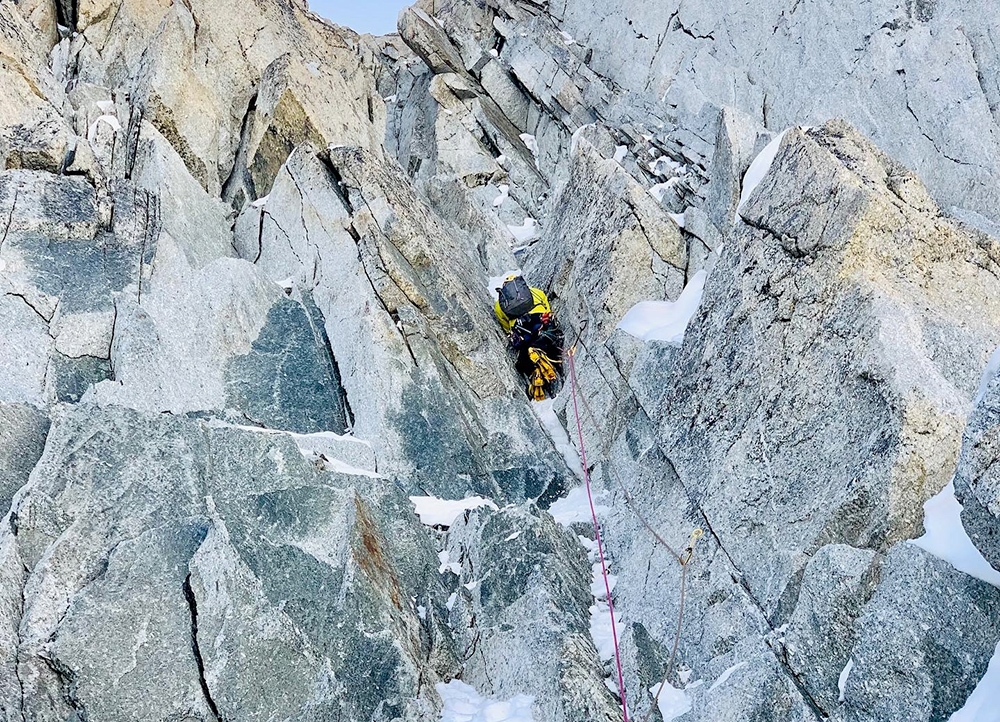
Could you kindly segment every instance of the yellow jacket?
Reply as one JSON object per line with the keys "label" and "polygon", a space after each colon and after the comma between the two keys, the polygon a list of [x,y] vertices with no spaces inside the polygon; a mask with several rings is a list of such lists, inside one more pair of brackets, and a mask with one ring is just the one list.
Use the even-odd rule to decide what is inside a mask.
{"label": "yellow jacket", "polygon": [[[551,314],[551,307],[546,294],[542,290],[532,287],[531,291],[535,304],[528,314]],[[494,311],[496,316],[500,323],[504,333],[510,334],[515,320],[510,318],[502,311],[499,300],[495,302]]]}

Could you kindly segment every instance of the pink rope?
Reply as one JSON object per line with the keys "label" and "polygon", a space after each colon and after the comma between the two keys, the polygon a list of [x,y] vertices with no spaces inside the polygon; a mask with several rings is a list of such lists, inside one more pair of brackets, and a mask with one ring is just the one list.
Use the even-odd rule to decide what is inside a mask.
{"label": "pink rope", "polygon": [[592,518],[598,553],[609,607],[620,698],[622,706],[624,722],[629,721],[623,671],[614,612],[614,608],[602,541],[593,497],[582,428],[577,399],[578,393],[577,381],[574,358],[575,354],[575,348],[568,350],[570,372],[571,392],[581,455],[582,467]]}

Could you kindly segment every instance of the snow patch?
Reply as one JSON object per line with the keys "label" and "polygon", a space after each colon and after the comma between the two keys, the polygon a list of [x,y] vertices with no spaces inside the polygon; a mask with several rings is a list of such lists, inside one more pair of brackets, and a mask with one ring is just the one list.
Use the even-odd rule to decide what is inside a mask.
{"label": "snow patch", "polygon": [[588,553],[588,558],[591,563],[595,562],[597,560],[598,552],[597,541],[578,534],[577,538],[580,543]]}
{"label": "snow patch", "polygon": [[519,243],[524,244],[528,243],[538,238],[537,221],[530,217],[525,217],[524,223],[519,226],[507,225],[509,231]]}
{"label": "snow patch", "polygon": [[838,701],[842,703],[845,701],[845,694],[846,684],[851,673],[853,671],[854,665],[853,659],[850,659],[845,666],[839,676],[838,682],[839,696]]}
{"label": "snow patch", "polygon": [[789,129],[786,129],[773,138],[758,155],[753,161],[744,175],[741,194],[737,209],[737,215],[740,212],[752,193],[756,189],[767,174],[780,148],[781,143]]}
{"label": "snow patch", "polygon": [[482,696],[471,686],[459,680],[453,680],[447,683],[439,683],[434,686],[444,703],[439,722],[533,722],[532,709],[533,697],[521,694],[505,701],[492,700]]}
{"label": "snow patch", "polygon": [[678,689],[669,684],[664,684],[661,692],[661,683],[650,688],[650,693],[655,699],[659,693],[657,703],[663,722],[671,722],[692,710],[693,706],[690,698],[686,695],[684,690]]}
{"label": "snow patch", "polygon": [[99,127],[102,122],[108,125],[116,133],[121,131],[122,127],[118,119],[114,115],[106,114],[98,117],[90,126],[87,133],[87,139],[89,143],[93,144],[96,140]]}
{"label": "snow patch", "polygon": [[496,504],[490,500],[477,496],[470,497],[460,500],[446,500],[431,496],[411,496],[409,498],[415,509],[416,513],[424,525],[433,526],[450,527],[460,515],[467,511],[485,507],[497,509]]}
{"label": "snow patch", "polygon": [[693,276],[676,301],[645,301],[637,304],[627,312],[618,327],[633,336],[645,341],[657,340],[676,345],[682,344],[687,326],[695,314],[700,304],[708,273],[702,269]]}
{"label": "snow patch", "polygon": [[[615,653],[614,635],[612,627],[610,609],[607,602],[597,601],[590,608],[590,633],[602,662],[613,660]],[[621,615],[616,612],[615,617],[616,624],[621,624]]]}
{"label": "snow patch", "polygon": [[439,568],[439,573],[451,572],[453,574],[457,576],[461,576],[462,566],[457,562],[451,562],[449,552],[445,550],[438,553],[439,560],[441,564]]}
{"label": "snow patch", "polygon": [[363,476],[371,478],[384,478],[383,476],[369,469],[358,467],[336,458],[335,449],[331,448],[329,442],[345,442],[363,445],[371,448],[370,442],[347,434],[342,435],[331,432],[320,432],[309,434],[302,434],[239,424],[231,424],[219,419],[211,419],[204,423],[208,428],[226,428],[252,432],[256,434],[290,437],[304,458],[313,461],[322,457],[324,469],[350,475]]}
{"label": "snow patch", "polygon": [[950,482],[942,491],[924,504],[924,535],[911,542],[933,555],[951,564],[954,568],[1000,588],[1000,573],[989,564],[968,537],[961,520],[962,507],[955,496],[954,483]]}
{"label": "snow patch", "polygon": [[269,194],[262,197],[251,203],[251,206],[255,208],[260,208],[266,205],[269,200]]}
{"label": "snow patch", "polygon": [[646,164],[651,173],[658,176],[665,176],[671,173],[678,173],[683,172],[684,168],[681,164],[674,161],[666,156],[661,156]]}
{"label": "snow patch", "polygon": [[579,142],[583,132],[587,129],[593,127],[595,124],[587,124],[580,127],[572,134],[571,141],[571,147],[570,149],[571,155],[576,155],[579,149]]}
{"label": "snow patch", "polygon": [[522,133],[519,137],[528,149],[536,159],[536,164],[539,151],[536,138],[534,135],[527,133]]}
{"label": "snow patch", "polygon": [[[385,478],[379,474],[370,470],[356,467],[336,458],[328,458],[324,456],[323,466],[325,470],[332,471],[348,475],[363,476],[371,478]],[[310,453],[301,449],[299,450],[308,458]]]}
{"label": "snow patch", "polygon": [[627,155],[628,147],[624,145],[620,145],[622,146],[617,146],[614,154],[613,159],[615,162],[620,163],[624,160]]}
{"label": "snow patch", "polygon": [[[592,581],[590,589],[591,593],[595,600],[602,601],[607,599],[607,590],[605,585],[600,562],[592,564]],[[617,577],[608,573],[608,586],[613,594],[617,581]]]}
{"label": "snow patch", "polygon": [[670,213],[669,216],[675,223],[681,229],[685,228],[685,214],[683,213],[678,214],[674,213]]}
{"label": "snow patch", "polygon": [[663,183],[652,186],[647,192],[658,202],[662,203],[664,193],[678,183],[680,179],[676,177],[674,177]]}
{"label": "snow patch", "polygon": [[564,31],[559,31],[559,33],[562,38],[567,45],[572,45],[576,42],[573,36],[568,33]]}
{"label": "snow patch", "polygon": [[[577,451],[570,441],[568,434],[556,415],[553,405],[554,399],[547,399],[540,402],[531,403],[532,410],[550,436],[557,451],[561,453],[568,468],[574,472],[579,478],[583,478],[581,461]],[[554,508],[571,497],[578,489],[572,491],[565,499],[556,502],[553,506]]]}
{"label": "snow patch", "polygon": [[501,184],[499,187],[499,195],[494,199],[493,204],[494,207],[499,207],[503,205],[509,198],[509,190],[510,188],[508,184]]}
{"label": "snow patch", "polygon": [[[563,498],[558,500],[550,507],[549,512],[557,523],[567,527],[575,523],[592,523],[592,517],[589,500],[584,485],[573,489]],[[599,491],[595,496],[594,511],[600,516],[609,512],[610,508],[597,502],[603,496]]]}
{"label": "snow patch", "polygon": [[522,272],[520,268],[510,270],[499,276],[489,277],[488,282],[488,287],[493,294],[494,300],[498,300],[498,294],[499,290],[503,285],[506,279],[511,276],[522,276]]}

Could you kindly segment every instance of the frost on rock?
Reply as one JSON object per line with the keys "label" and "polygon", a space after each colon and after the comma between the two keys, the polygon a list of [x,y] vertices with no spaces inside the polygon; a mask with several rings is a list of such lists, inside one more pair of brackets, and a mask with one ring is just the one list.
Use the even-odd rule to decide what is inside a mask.
{"label": "frost on rock", "polygon": [[681,345],[688,325],[695,314],[700,304],[708,274],[704,269],[694,274],[676,301],[644,301],[637,304],[628,312],[619,324],[619,328],[633,336],[644,341],[661,341],[676,345]]}

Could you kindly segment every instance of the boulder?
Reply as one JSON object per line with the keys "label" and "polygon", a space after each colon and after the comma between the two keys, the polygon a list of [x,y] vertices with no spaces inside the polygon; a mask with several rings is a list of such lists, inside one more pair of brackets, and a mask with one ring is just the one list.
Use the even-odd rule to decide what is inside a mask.
{"label": "boulder", "polygon": [[881,564],[879,585],[857,624],[856,639],[850,658],[853,664],[843,683],[846,718],[860,722],[879,721],[893,722],[947,719],[963,705],[986,671],[1000,638],[1000,590],[958,571],[914,545],[903,543],[893,548]]}

